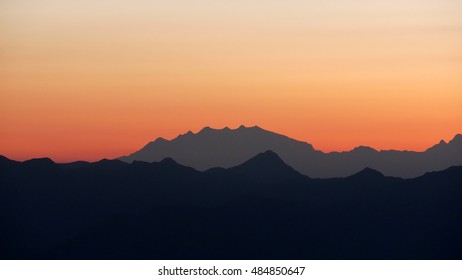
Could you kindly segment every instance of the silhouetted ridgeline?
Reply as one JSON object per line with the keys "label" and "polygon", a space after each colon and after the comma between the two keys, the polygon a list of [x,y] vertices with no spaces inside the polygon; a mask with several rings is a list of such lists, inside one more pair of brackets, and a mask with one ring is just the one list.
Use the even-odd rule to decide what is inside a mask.
{"label": "silhouetted ridgeline", "polygon": [[302,173],[313,178],[328,178],[349,176],[362,169],[369,167],[377,170],[388,176],[411,178],[423,175],[425,172],[441,170],[451,166],[462,165],[462,135],[458,134],[448,143],[443,141],[423,152],[401,151],[377,151],[372,148],[361,146],[347,152],[338,152],[324,153],[313,148],[310,144],[292,139],[257,127],[246,127],[242,126],[234,130],[228,128],[220,129],[205,128],[196,134],[189,132],[170,141],[160,138],[148,144],[140,150],[128,156],[119,159],[126,162],[131,162],[135,160],[150,162],[159,161],[165,158],[172,158],[181,164],[203,170],[215,167],[230,168],[266,150],[271,150],[277,153],[286,163]]}
{"label": "silhouetted ridgeline", "polygon": [[403,179],[383,176],[380,172],[367,168],[350,177],[333,179],[311,179],[299,173],[286,164],[273,152],[265,152],[236,167],[227,169],[216,168],[201,172],[178,164],[171,159],[150,163],[136,161],[130,164],[115,160],[105,160],[94,163],[79,162],[68,164],[57,164],[48,159],[36,159],[20,163],[0,156],[0,258],[5,259],[295,259],[462,259],[462,167],[452,167],[442,171],[429,173],[414,179]]}

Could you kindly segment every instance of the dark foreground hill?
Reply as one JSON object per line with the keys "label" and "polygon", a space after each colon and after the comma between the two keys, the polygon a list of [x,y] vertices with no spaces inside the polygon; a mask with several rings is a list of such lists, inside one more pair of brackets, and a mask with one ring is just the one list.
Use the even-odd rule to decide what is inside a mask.
{"label": "dark foreground hill", "polygon": [[169,158],[155,163],[138,162],[128,163],[108,160],[92,163],[57,164],[48,159],[37,159],[20,163],[0,157],[0,258],[5,259],[462,259],[462,167],[452,167],[443,171],[428,173],[413,180],[387,177],[372,169],[363,169],[351,177],[331,179],[312,179],[300,174],[287,165],[273,152],[265,152],[239,166],[230,169],[216,168],[202,172],[178,164]]}
{"label": "dark foreground hill", "polygon": [[447,143],[443,140],[439,143],[422,152],[387,150],[378,151],[370,147],[360,146],[350,151],[325,153],[314,149],[311,144],[293,139],[258,127],[246,127],[242,126],[236,129],[214,129],[207,127],[196,133],[189,132],[169,141],[161,138],[151,142],[141,149],[128,156],[119,158],[121,160],[129,163],[136,160],[149,162],[160,161],[165,158],[172,158],[183,165],[190,166],[198,170],[205,170],[215,167],[228,168],[237,165],[259,153],[269,150],[276,152],[286,163],[302,173],[313,178],[325,178],[349,176],[362,169],[367,167],[375,169],[388,176],[411,178],[423,175],[426,172],[441,170],[453,166],[462,165],[462,135],[458,134],[452,140]]}

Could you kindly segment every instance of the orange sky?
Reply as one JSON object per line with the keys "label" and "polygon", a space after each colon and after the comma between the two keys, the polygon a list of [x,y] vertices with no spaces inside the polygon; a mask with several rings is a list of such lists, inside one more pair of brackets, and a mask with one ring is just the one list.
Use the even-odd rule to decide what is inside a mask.
{"label": "orange sky", "polygon": [[0,2],[0,154],[19,160],[47,156],[57,161],[90,160],[116,157],[133,152],[157,137],[172,138],[189,130],[196,132],[206,125],[217,128],[256,125],[313,144],[315,148],[325,151],[347,150],[359,145],[366,145],[379,149],[423,150],[442,139],[449,140],[457,133],[462,133],[462,10],[462,2],[454,0],[327,1],[277,0],[247,0],[221,1],[211,0],[109,1],[8,0]]}

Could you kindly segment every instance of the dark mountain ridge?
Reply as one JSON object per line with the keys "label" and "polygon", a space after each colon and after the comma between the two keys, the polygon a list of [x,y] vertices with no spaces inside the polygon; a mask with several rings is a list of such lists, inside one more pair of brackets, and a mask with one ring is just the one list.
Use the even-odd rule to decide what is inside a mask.
{"label": "dark mountain ridge", "polygon": [[203,172],[181,165],[171,158],[151,163],[136,161],[130,164],[106,159],[95,163],[57,164],[47,158],[18,163],[0,156],[0,259],[462,259],[462,166],[457,166],[411,179],[388,177],[368,167],[347,178],[313,179],[300,174],[289,166],[274,152],[268,151],[229,169],[217,168]]}

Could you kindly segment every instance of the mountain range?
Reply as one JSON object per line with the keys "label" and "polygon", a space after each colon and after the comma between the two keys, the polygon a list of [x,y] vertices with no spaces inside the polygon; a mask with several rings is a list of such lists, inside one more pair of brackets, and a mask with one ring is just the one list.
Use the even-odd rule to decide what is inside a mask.
{"label": "mountain range", "polygon": [[448,144],[444,140],[422,152],[387,150],[378,151],[370,147],[360,146],[350,151],[325,153],[315,149],[311,144],[293,139],[276,133],[265,130],[257,126],[251,127],[240,126],[236,129],[225,128],[221,129],[204,128],[196,134],[191,131],[172,140],[160,138],[147,144],[140,150],[118,159],[125,162],[142,161],[149,162],[160,161],[165,158],[171,158],[181,164],[203,171],[214,167],[230,168],[258,154],[268,150],[274,151],[289,165],[299,172],[313,178],[328,178],[349,176],[367,167],[375,169],[388,176],[410,178],[422,175],[426,172],[440,170],[457,165],[462,165],[462,134],[457,134]]}
{"label": "mountain range", "polygon": [[233,167],[227,168],[216,168],[200,171],[184,166],[169,157],[157,162],[102,160],[98,162],[79,162],[59,164],[47,158],[19,162],[0,156],[0,259],[462,259],[462,166],[456,166],[410,179],[385,176],[377,170],[366,168],[346,178],[314,179],[300,173],[288,165],[274,151],[265,151]]}

